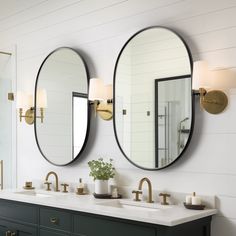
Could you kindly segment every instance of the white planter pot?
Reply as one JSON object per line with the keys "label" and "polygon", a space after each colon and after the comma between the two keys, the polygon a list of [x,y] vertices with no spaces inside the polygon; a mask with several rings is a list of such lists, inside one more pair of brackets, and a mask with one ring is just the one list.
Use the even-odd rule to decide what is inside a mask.
{"label": "white planter pot", "polygon": [[95,180],[95,193],[98,194],[108,194],[108,180]]}

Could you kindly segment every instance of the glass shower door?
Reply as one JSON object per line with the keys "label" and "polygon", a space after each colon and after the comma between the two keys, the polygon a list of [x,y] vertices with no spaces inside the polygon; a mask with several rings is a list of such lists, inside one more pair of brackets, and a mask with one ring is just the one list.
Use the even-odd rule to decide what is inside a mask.
{"label": "glass shower door", "polygon": [[0,52],[0,173],[0,178],[1,188],[9,188],[14,186],[15,178],[15,174],[13,173],[14,165],[14,157],[13,159],[14,153],[13,144],[14,140],[13,136],[14,132],[13,131],[14,127],[13,110],[13,103],[8,97],[8,93],[13,91],[13,79],[15,78],[14,74],[13,65],[12,55],[7,53]]}

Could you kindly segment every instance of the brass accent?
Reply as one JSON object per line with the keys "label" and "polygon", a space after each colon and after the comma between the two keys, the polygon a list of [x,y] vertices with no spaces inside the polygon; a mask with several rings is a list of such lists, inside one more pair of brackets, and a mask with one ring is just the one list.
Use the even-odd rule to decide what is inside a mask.
{"label": "brass accent", "polygon": [[228,103],[228,99],[226,94],[222,91],[218,90],[214,90],[206,91],[207,90],[203,88],[199,88],[199,90],[194,90],[193,93],[195,95],[200,95],[200,104],[201,108],[207,111],[208,113],[213,114],[218,114],[222,112],[227,107]]}
{"label": "brass accent", "polygon": [[142,186],[145,181],[147,182],[148,186],[148,198],[147,202],[149,203],[153,203],[154,201],[152,199],[152,188],[151,181],[146,177],[145,177],[140,180],[138,189],[141,190],[142,190]]}
{"label": "brass accent", "polygon": [[46,191],[51,191],[50,185],[53,183],[49,182],[48,183],[47,181],[43,183],[46,184],[47,188],[46,187]]}
{"label": "brass accent", "polygon": [[79,188],[81,187],[77,188],[77,190],[76,194],[80,195],[84,195],[85,193],[84,192],[84,188]]}
{"label": "brass accent", "polygon": [[112,119],[113,115],[112,100],[109,100],[105,102],[96,101],[89,103],[92,104],[94,106],[94,110],[95,116],[95,118],[97,114],[104,120],[108,121]]}
{"label": "brass accent", "polygon": [[25,117],[25,122],[30,125],[32,125],[34,122],[34,110],[30,108],[30,109],[27,110],[24,117]]}
{"label": "brass accent", "polygon": [[30,188],[32,188],[32,182],[25,182],[25,187]]}
{"label": "brass accent", "polygon": [[54,217],[51,217],[50,220],[51,223],[54,224],[58,224],[58,218]]}
{"label": "brass accent", "polygon": [[12,232],[8,230],[8,231],[5,232],[5,236],[12,236]]}
{"label": "brass accent", "polygon": [[0,178],[1,176],[0,184],[0,188],[2,191],[3,187],[3,160],[1,160],[0,163],[0,171],[1,173]]}
{"label": "brass accent", "polygon": [[11,56],[12,54],[12,53],[1,51],[0,50],[0,54],[8,55]]}
{"label": "brass accent", "polygon": [[14,93],[10,92],[8,94],[8,100],[10,101],[14,101]]}
{"label": "brass accent", "polygon": [[160,193],[159,196],[162,197],[163,197],[163,201],[160,203],[163,205],[169,205],[169,203],[167,201],[167,197],[170,197],[172,195],[164,193]]}
{"label": "brass accent", "polygon": [[40,108],[40,116],[39,117],[37,116],[36,118],[40,118],[41,122],[42,123],[43,123],[44,117],[44,109],[42,108]]}
{"label": "brass accent", "polygon": [[107,120],[108,121],[112,119],[113,115],[112,108],[112,104],[108,103],[100,103],[97,108],[97,112],[100,117],[104,120]]}
{"label": "brass accent", "polygon": [[[20,108],[19,109],[20,122],[22,122],[22,118],[25,118],[25,122],[30,125],[32,125],[34,122],[35,117],[34,116],[34,107],[32,107],[26,111],[24,116],[23,114],[23,110],[24,109]],[[38,117],[41,121],[41,123],[43,123],[44,117],[44,108],[40,108],[40,116],[36,116],[37,119]]]}
{"label": "brass accent", "polygon": [[32,108],[28,109],[25,113],[25,115],[23,115],[23,110],[21,107],[19,110],[20,122],[22,122],[22,118],[25,118],[25,122],[30,125],[32,125],[34,122],[34,108]]}
{"label": "brass accent", "polygon": [[60,185],[63,186],[63,191],[61,192],[68,193],[67,187],[70,186],[68,184],[64,183]]}
{"label": "brass accent", "polygon": [[228,99],[225,93],[219,90],[213,90],[206,93],[201,101],[202,106],[208,113],[213,114],[218,114],[220,113],[227,107],[228,103]]}
{"label": "brass accent", "polygon": [[139,199],[139,195],[142,194],[142,191],[138,190],[136,191],[137,190],[133,190],[132,193],[135,193],[135,198],[132,200],[137,201],[142,201]]}
{"label": "brass accent", "polygon": [[58,185],[58,181],[59,183],[58,178],[58,177],[56,173],[52,171],[48,173],[45,179],[46,183],[47,182],[50,175],[54,175],[55,177],[55,191],[58,192],[60,191]]}

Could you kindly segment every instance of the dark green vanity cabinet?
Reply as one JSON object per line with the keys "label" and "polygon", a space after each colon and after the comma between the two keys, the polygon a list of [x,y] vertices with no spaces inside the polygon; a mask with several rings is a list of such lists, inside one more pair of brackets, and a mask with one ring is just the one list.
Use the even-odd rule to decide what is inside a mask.
{"label": "dark green vanity cabinet", "polygon": [[171,227],[151,224],[99,215],[55,208],[7,200],[0,199],[0,236],[132,236],[190,236],[210,236],[210,230],[211,216],[190,222]]}

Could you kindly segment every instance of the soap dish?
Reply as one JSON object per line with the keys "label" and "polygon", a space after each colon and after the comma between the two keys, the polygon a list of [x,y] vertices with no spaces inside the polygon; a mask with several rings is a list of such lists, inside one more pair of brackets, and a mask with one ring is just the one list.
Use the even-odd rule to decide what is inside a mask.
{"label": "soap dish", "polygon": [[186,204],[184,201],[183,205],[184,203],[185,208],[195,210],[204,210],[205,209],[205,205],[198,205]]}
{"label": "soap dish", "polygon": [[36,188],[34,187],[30,187],[24,186],[22,187],[26,190],[34,190]]}
{"label": "soap dish", "polygon": [[95,198],[102,199],[118,199],[122,198],[122,195],[120,194],[119,193],[117,198],[112,197],[112,195],[110,194],[99,194],[93,193],[93,195]]}

